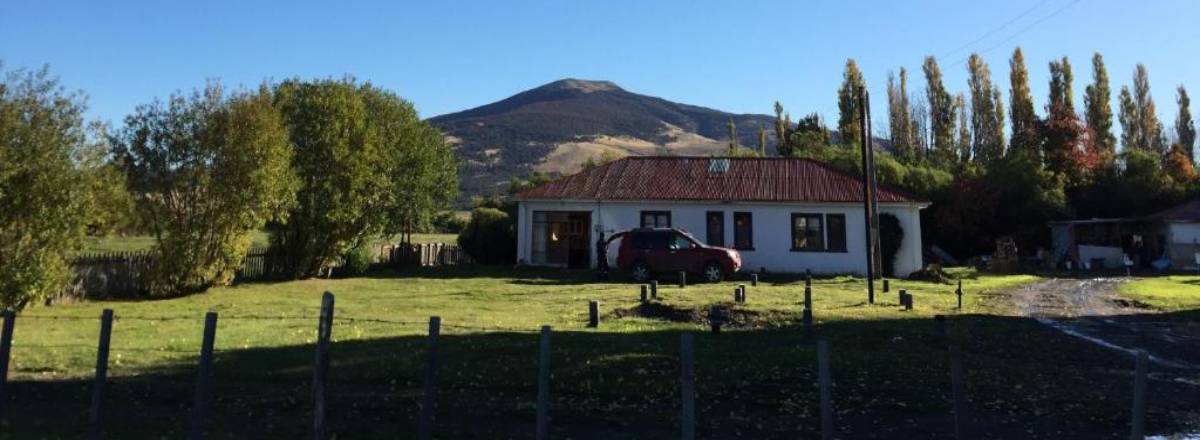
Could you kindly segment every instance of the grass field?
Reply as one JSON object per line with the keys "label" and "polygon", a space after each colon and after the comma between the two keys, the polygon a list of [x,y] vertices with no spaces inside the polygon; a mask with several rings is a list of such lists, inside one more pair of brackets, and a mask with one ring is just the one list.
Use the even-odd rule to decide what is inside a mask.
{"label": "grass field", "polygon": [[[798,326],[803,280],[772,277],[749,289],[746,305],[730,305],[735,282],[677,287],[664,278],[658,303],[640,307],[636,284],[595,282],[585,272],[475,268],[445,268],[379,273],[372,277],[241,285],[183,298],[156,301],[83,303],[27,309],[18,319],[10,376],[15,380],[3,430],[8,438],[79,437],[84,430],[99,313],[104,308],[115,309],[108,423],[110,438],[181,437],[187,424],[202,317],[209,310],[220,312],[211,429],[216,437],[291,438],[304,436],[309,425],[312,347],[321,292],[337,295],[331,374],[330,426],[339,438],[408,438],[414,431],[427,317],[443,317],[437,429],[440,438],[527,438],[532,429],[538,325],[552,325],[554,434],[558,439],[675,438],[678,409],[678,333],[697,332],[698,415],[700,438],[803,438],[817,435],[814,349]],[[952,285],[893,281],[892,290],[868,306],[863,280],[846,277],[815,280],[813,299],[818,332],[832,347],[839,431],[845,438],[882,437],[949,438],[947,342],[963,345],[975,433],[1007,437],[1096,438],[1097,433],[1117,433],[1128,416],[1128,376],[1112,372],[1129,368],[1126,359],[1024,319],[1005,316],[998,291],[1037,280],[1030,276],[980,276],[964,271],[965,311],[956,311]],[[716,302],[730,307],[734,325],[718,336],[704,332],[703,311]],[[600,329],[585,328],[587,300],[600,300],[603,317]],[[1173,427],[1169,409],[1151,405],[1151,427]],[[901,311],[894,291],[907,287],[916,299],[914,312]],[[932,315],[949,315],[950,341],[935,335]]]}
{"label": "grass field", "polygon": [[1200,276],[1192,275],[1174,275],[1161,277],[1139,278],[1121,285],[1120,294],[1124,297],[1138,301],[1156,309],[1166,311],[1176,311],[1192,309],[1200,309]]}
{"label": "grass field", "polygon": [[[86,237],[82,251],[86,253],[95,252],[128,252],[148,250],[155,244],[154,236],[144,235],[124,236]],[[430,243],[457,243],[457,234],[443,234],[433,233],[431,234],[413,234],[413,243],[419,244]],[[252,246],[268,246],[267,232],[257,231],[252,234]]]}

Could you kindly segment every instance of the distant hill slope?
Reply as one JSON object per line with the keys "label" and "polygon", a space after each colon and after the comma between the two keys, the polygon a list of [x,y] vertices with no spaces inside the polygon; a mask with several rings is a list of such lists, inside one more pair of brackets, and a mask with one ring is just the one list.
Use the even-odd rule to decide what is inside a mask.
{"label": "distant hill slope", "polygon": [[536,170],[559,174],[576,172],[587,159],[596,159],[606,152],[618,155],[701,155],[722,154],[728,147],[727,123],[731,117],[737,126],[739,144],[753,148],[756,144],[760,125],[768,132],[768,152],[774,152],[773,117],[767,115],[733,114],[629,92],[611,82],[564,79],[522,92],[500,101],[460,112],[430,118],[430,122],[444,131],[463,163],[461,184],[464,197],[504,191],[511,176],[524,176]]}

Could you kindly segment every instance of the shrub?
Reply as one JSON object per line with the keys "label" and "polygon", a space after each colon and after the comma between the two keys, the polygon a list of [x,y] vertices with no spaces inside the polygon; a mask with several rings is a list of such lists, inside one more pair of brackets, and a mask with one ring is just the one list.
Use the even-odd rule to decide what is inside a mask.
{"label": "shrub", "polygon": [[432,225],[434,232],[441,233],[452,233],[456,234],[461,232],[467,225],[468,219],[464,218],[453,211],[443,211],[434,216],[432,220]]}
{"label": "shrub", "polygon": [[470,220],[465,228],[459,233],[458,242],[463,250],[477,262],[483,264],[501,264],[514,262],[517,243],[513,219],[503,211],[494,208],[480,207],[472,211]]}
{"label": "shrub", "polygon": [[895,276],[895,259],[903,240],[904,232],[897,217],[889,213],[881,213],[879,216],[879,235],[882,269],[885,276]]}
{"label": "shrub", "polygon": [[370,246],[366,245],[360,245],[353,248],[342,256],[341,276],[357,276],[365,274],[370,268],[374,261],[375,256]]}

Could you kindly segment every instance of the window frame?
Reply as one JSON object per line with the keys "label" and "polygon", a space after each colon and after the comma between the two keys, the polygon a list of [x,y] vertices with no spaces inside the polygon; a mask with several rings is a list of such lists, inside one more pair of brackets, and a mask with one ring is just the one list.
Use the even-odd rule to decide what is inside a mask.
{"label": "window frame", "polygon": [[[754,232],[753,213],[749,211],[733,211],[733,225],[734,229],[733,242],[733,249],[740,250],[751,251],[755,250],[754,245]],[[739,233],[738,220],[739,216],[743,216],[748,219],[746,231],[748,246],[739,246]]]}
{"label": "window frame", "polygon": [[[846,215],[842,213],[827,213],[825,216],[825,230],[826,238],[825,242],[827,251],[832,252],[844,253],[848,252],[848,239],[846,219]],[[830,219],[832,217],[840,217],[841,227],[841,246],[836,248],[832,246],[832,231]]]}
{"label": "window frame", "polygon": [[[705,216],[705,228],[706,232],[705,241],[707,245],[711,246],[724,247],[725,243],[724,239],[725,233],[725,222],[724,211],[706,211]],[[719,226],[720,230],[718,234],[714,237],[711,220],[715,218],[719,219]]]}
{"label": "window frame", "polygon": [[[673,224],[672,213],[668,210],[643,210],[639,212],[639,223],[642,228],[670,228]],[[647,215],[655,216],[655,224],[659,216],[665,216],[667,225],[665,226],[658,226],[654,224],[650,225],[645,225],[645,219]]]}
{"label": "window frame", "polygon": [[[827,253],[848,253],[848,239],[846,229],[846,215],[843,213],[821,213],[799,212],[791,214],[789,225],[791,232],[792,244],[794,245],[796,236],[795,219],[798,217],[817,217],[821,219],[822,248],[801,248],[791,247],[790,252]],[[842,226],[841,230],[842,246],[839,248],[832,247],[830,239],[831,235],[831,231],[829,217],[840,217]]]}
{"label": "window frame", "polygon": [[[790,250],[794,252],[823,252],[828,250],[828,246],[826,234],[826,224],[825,215],[820,213],[791,213],[789,227],[791,231],[791,246]],[[818,233],[820,236],[820,247],[796,247],[797,235],[796,221],[798,218],[815,219],[820,222]]]}

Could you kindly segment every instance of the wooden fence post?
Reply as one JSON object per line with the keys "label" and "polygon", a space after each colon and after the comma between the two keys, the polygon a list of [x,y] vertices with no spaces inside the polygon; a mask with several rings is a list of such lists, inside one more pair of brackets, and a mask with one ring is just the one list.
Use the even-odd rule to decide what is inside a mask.
{"label": "wooden fence post", "polygon": [[2,332],[0,332],[0,424],[3,420],[4,410],[7,402],[7,374],[9,366],[12,339],[15,321],[15,313],[11,310],[5,310],[3,313],[4,320]]}
{"label": "wooden fence post", "polygon": [[590,300],[588,308],[589,314],[589,318],[588,327],[597,328],[599,323],[599,302],[595,300]]}
{"label": "wooden fence post", "polygon": [[817,347],[818,375],[819,387],[819,398],[822,438],[826,440],[833,440],[833,415],[831,379],[828,344],[826,340],[818,340]]}
{"label": "wooden fence post", "polygon": [[963,371],[961,355],[960,349],[956,346],[951,346],[950,351],[950,359],[952,390],[954,421],[954,434],[956,440],[963,440],[966,420],[965,414],[966,404],[965,400],[962,375]]}
{"label": "wooden fence post", "polygon": [[890,286],[889,279],[884,278],[882,281],[882,292],[887,294],[890,290]]}
{"label": "wooden fence post", "polygon": [[962,297],[963,293],[962,288],[962,280],[958,280],[958,285],[956,290],[957,302],[957,307],[960,311],[962,308]]}
{"label": "wooden fence post", "polygon": [[686,271],[680,271],[679,273],[679,277],[678,284],[679,288],[685,288],[687,283],[686,275],[687,275]]}
{"label": "wooden fence post", "polygon": [[550,408],[550,341],[551,327],[543,325],[541,329],[538,369],[538,381],[536,413],[536,423],[535,440],[545,440],[549,438]]}
{"label": "wooden fence post", "polygon": [[217,320],[217,312],[206,312],[202,337],[202,342],[197,373],[197,379],[194,397],[194,405],[192,413],[191,436],[192,440],[198,440],[204,438],[204,428],[208,399],[209,382],[211,375],[211,367]]}
{"label": "wooden fence post", "polygon": [[418,440],[430,440],[432,436],[432,431],[434,408],[436,400],[436,386],[437,348],[440,331],[440,316],[431,316],[429,320],[426,359],[423,382],[423,392],[418,423]]}
{"label": "wooden fence post", "polygon": [[806,286],[804,290],[803,304],[805,309],[812,309],[812,294],[811,287]]}
{"label": "wooden fence post", "polygon": [[640,288],[640,302],[644,304],[648,302],[649,300],[648,289],[646,285],[641,285]]}
{"label": "wooden fence post", "polygon": [[681,336],[681,440],[695,440],[695,408],[693,334],[684,331]]}
{"label": "wooden fence post", "polygon": [[650,297],[652,298],[656,298],[659,296],[657,295],[658,289],[658,281],[656,280],[651,280],[650,283]]}
{"label": "wooden fence post", "polygon": [[313,423],[313,439],[321,440],[325,437],[326,383],[329,365],[328,349],[331,335],[334,306],[334,295],[330,292],[325,292],[322,297],[322,304],[318,323],[317,340],[314,363],[313,376],[313,396],[314,400]]}
{"label": "wooden fence post", "polygon": [[89,438],[96,440],[102,438],[102,409],[103,397],[107,374],[111,332],[113,320],[113,311],[109,309],[104,309],[101,316],[101,323],[97,353],[90,417]]}
{"label": "wooden fence post", "polygon": [[1134,379],[1133,408],[1131,428],[1131,439],[1141,440],[1145,438],[1144,434],[1144,430],[1146,410],[1146,398],[1148,359],[1148,354],[1146,350],[1138,350],[1136,357],[1135,375]]}

